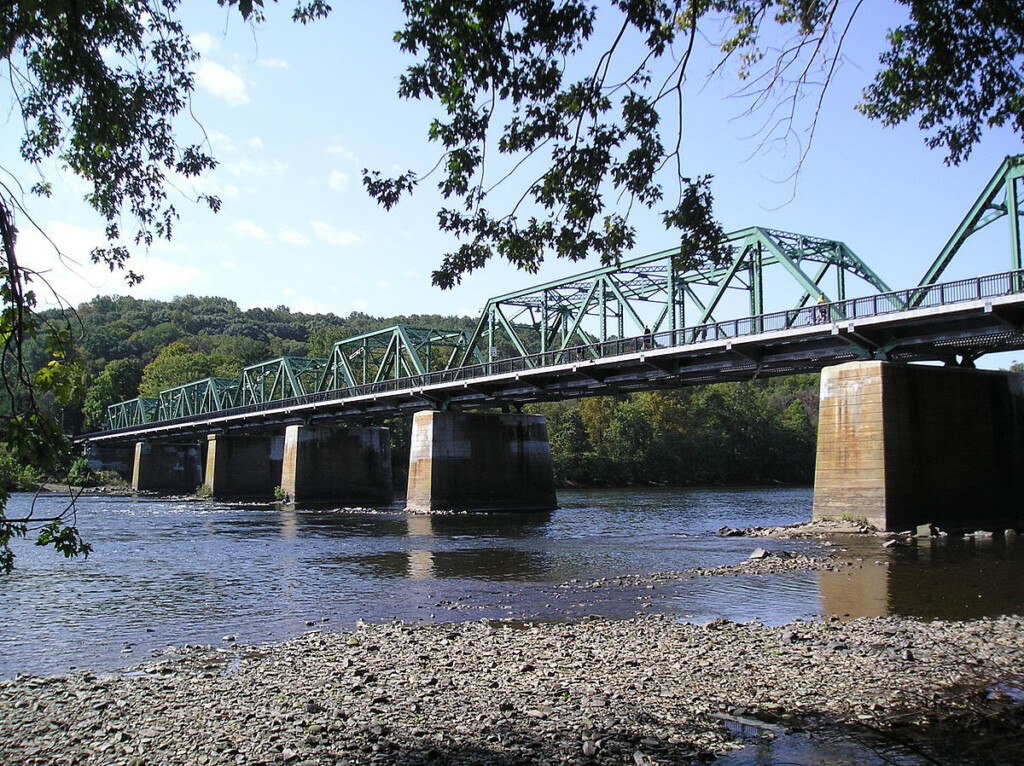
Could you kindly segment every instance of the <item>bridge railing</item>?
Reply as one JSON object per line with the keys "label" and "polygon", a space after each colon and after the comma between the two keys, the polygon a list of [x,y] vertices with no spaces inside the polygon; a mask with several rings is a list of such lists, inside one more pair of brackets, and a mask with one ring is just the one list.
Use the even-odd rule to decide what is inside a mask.
{"label": "bridge railing", "polygon": [[[430,394],[419,390],[438,385],[469,381],[496,375],[532,371],[540,367],[554,367],[596,359],[634,354],[648,350],[682,347],[729,340],[766,333],[817,326],[829,326],[833,323],[991,298],[1024,292],[1024,269],[920,287],[726,321],[572,347],[364,384],[231,408],[222,412],[239,415],[304,406],[345,398],[366,397],[410,389],[430,402]],[[176,425],[209,418],[211,413],[162,421],[158,425]],[[138,429],[127,427],[104,432],[111,434]]]}

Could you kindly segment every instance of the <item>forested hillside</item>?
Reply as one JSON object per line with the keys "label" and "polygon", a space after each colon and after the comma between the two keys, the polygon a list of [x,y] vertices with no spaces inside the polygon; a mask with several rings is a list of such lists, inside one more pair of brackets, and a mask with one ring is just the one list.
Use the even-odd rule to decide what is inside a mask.
{"label": "forested hillside", "polygon": [[78,307],[71,326],[83,367],[85,393],[78,406],[66,409],[61,416],[65,429],[76,433],[101,428],[107,405],[140,395],[151,396],[164,389],[210,376],[236,377],[246,365],[282,356],[329,356],[333,341],[403,322],[421,326],[469,328],[475,326],[475,319],[422,315],[377,318],[355,312],[343,318],[333,314],[308,314],[291,311],[288,307],[240,309],[234,301],[219,297],[183,296],[170,301],[142,300],[129,297],[99,297]]}
{"label": "forested hillside", "polygon": [[[547,417],[557,480],[569,484],[608,484],[806,483],[812,481],[818,392],[817,375],[736,384],[731,383],[619,397],[605,397],[532,406]],[[247,365],[284,355],[328,357],[333,341],[403,322],[420,326],[473,329],[476,318],[415,315],[379,318],[356,312],[346,316],[296,313],[284,306],[243,310],[227,298],[186,296],[167,301],[102,296],[79,306],[71,324],[83,371],[83,394],[78,403],[58,413],[67,432],[84,432],[101,428],[107,405],[212,375],[234,377]],[[396,479],[401,480],[408,449],[409,418],[393,421]]]}

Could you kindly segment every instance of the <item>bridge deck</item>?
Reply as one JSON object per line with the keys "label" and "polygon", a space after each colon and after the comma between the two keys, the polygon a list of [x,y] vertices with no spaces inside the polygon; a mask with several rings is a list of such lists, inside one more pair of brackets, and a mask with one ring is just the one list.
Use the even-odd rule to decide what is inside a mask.
{"label": "bridge deck", "polygon": [[900,361],[970,362],[984,353],[1024,349],[1024,271],[1016,271],[765,315],[507,359],[229,409],[213,413],[84,435],[78,441],[111,442],[195,436],[216,432],[273,428],[292,423],[329,423],[391,416],[431,408],[517,407],[529,403],[816,371],[849,360],[878,358]]}

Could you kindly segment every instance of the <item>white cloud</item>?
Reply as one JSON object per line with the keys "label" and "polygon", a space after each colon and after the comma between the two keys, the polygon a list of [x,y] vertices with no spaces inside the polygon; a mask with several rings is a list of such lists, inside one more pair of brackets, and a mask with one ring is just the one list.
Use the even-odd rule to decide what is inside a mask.
{"label": "white cloud", "polygon": [[196,75],[196,82],[203,88],[216,97],[221,99],[233,106],[238,106],[250,103],[245,82],[237,74],[214,62],[204,61],[200,65]]}
{"label": "white cloud", "polygon": [[279,233],[278,238],[281,242],[299,247],[303,247],[309,244],[309,238],[297,230],[293,229],[285,229]]}
{"label": "white cloud", "polygon": [[245,237],[250,237],[262,241],[266,241],[270,238],[266,231],[248,219],[234,220],[229,229],[236,234]]}
{"label": "white cloud", "polygon": [[221,167],[227,172],[238,177],[249,176],[272,177],[278,177],[284,174],[288,167],[287,163],[278,160],[270,161],[265,161],[245,159],[224,163]]}
{"label": "white cloud", "polygon": [[212,129],[206,131],[211,143],[216,151],[221,152],[225,151],[234,152],[238,151],[238,147],[234,142],[226,133]]}
{"label": "white cloud", "polygon": [[309,297],[301,297],[289,301],[290,309],[297,312],[313,314],[322,313],[331,313],[336,311],[337,307],[325,303]]}
{"label": "white cloud", "polygon": [[349,182],[349,178],[348,174],[338,171],[332,171],[328,180],[328,185],[336,191],[343,192],[347,190]]}
{"label": "white cloud", "polygon": [[178,183],[183,186],[190,186],[198,194],[204,194],[218,196],[223,200],[237,199],[240,195],[240,190],[237,185],[229,183],[221,183],[215,173],[206,173],[202,176],[191,178],[178,177]]}
{"label": "white cloud", "polygon": [[274,69],[284,69],[289,68],[289,64],[286,60],[278,58],[268,58],[264,59],[260,59],[258,63],[264,67]]}
{"label": "white cloud", "polygon": [[246,142],[248,147],[258,149],[263,148],[264,144],[261,138],[255,135]]}
{"label": "white cloud", "polygon": [[319,221],[313,221],[311,224],[318,239],[320,239],[328,243],[345,247],[357,244],[363,240],[363,236],[359,233],[337,229],[337,228],[325,222]]}
{"label": "white cloud", "polygon": [[305,313],[329,313],[333,311],[333,308],[322,302],[308,296],[300,296],[299,292],[293,288],[286,287],[281,291],[287,300],[287,304],[293,311]]}
{"label": "white cloud", "polygon": [[211,282],[210,275],[195,266],[175,263],[153,258],[143,258],[138,261],[138,269],[145,277],[141,292],[147,296],[168,298],[185,293],[199,292]]}
{"label": "white cloud", "polygon": [[104,265],[92,264],[89,255],[93,248],[106,243],[101,229],[89,229],[61,222],[48,222],[44,227],[47,235],[60,249],[64,256],[58,255],[53,246],[37,230],[26,227],[19,235],[19,256],[23,265],[42,274],[32,284],[42,306],[53,306],[60,301],[75,306],[100,294],[131,294],[137,297],[170,298],[185,293],[199,291],[211,282],[209,274],[195,266],[154,257],[152,253],[136,255],[127,264],[128,268],[144,276],[144,282],[130,289],[125,280],[126,271],[111,271]]}
{"label": "white cloud", "polygon": [[327,146],[326,153],[340,157],[355,164],[359,164],[357,156],[350,150],[346,147],[340,144],[336,144],[328,147]]}
{"label": "white cloud", "polygon": [[387,291],[392,289],[392,284],[386,281],[382,280],[377,282],[377,286],[379,289]]}
{"label": "white cloud", "polygon": [[215,38],[208,33],[203,32],[191,36],[190,41],[193,48],[202,55],[206,55],[218,49],[219,44]]}
{"label": "white cloud", "polygon": [[238,262],[231,260],[220,260],[219,265],[224,269],[233,271],[238,270],[239,266]]}

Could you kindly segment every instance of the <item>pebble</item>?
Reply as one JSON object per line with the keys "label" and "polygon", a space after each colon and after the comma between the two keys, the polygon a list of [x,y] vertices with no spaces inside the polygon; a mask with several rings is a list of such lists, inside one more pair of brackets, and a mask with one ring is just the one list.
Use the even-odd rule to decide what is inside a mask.
{"label": "pebble", "polygon": [[722,720],[756,726],[761,717],[823,717],[838,723],[905,726],[926,699],[930,710],[962,710],[965,695],[1020,677],[1024,661],[1024,622],[1016,617],[950,622],[887,618],[806,620],[776,627],[717,620],[702,626],[655,615],[626,620],[596,619],[559,623],[365,624],[352,633],[311,633],[273,646],[178,647],[171,673],[155,662],[125,674],[99,677],[84,673],[45,679],[23,676],[0,682],[0,762],[36,766],[55,764],[280,764],[573,763],[624,764],[698,763],[742,745]]}

